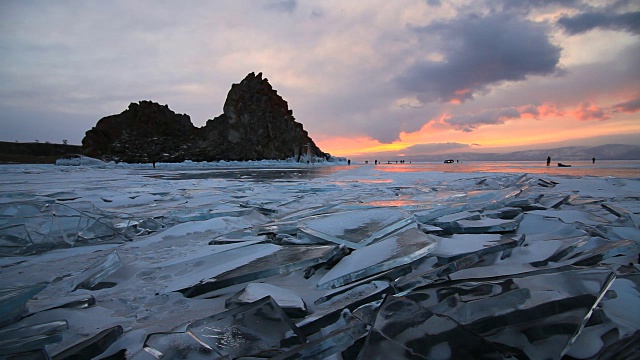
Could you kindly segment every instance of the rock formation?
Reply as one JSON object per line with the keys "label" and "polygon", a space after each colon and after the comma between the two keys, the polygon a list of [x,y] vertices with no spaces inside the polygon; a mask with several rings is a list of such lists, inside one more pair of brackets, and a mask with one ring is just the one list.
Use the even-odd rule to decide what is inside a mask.
{"label": "rock formation", "polygon": [[233,84],[223,107],[223,114],[207,121],[206,125],[201,128],[194,127],[188,115],[175,113],[166,106],[148,101],[130,104],[128,109],[120,114],[108,116],[99,120],[95,127],[88,131],[82,142],[84,153],[89,156],[112,160],[130,162],[146,162],[159,161],[172,162],[188,160],[200,161],[285,159],[294,157],[299,158],[308,152],[315,157],[330,157],[318,148],[300,123],[296,122],[292,112],[285,101],[260,74],[249,73],[239,84]]}

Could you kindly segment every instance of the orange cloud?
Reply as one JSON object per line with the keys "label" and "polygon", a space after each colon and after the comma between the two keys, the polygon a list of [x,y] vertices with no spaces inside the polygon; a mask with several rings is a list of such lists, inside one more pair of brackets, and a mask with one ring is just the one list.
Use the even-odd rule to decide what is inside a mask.
{"label": "orange cloud", "polygon": [[596,105],[592,105],[587,102],[583,103],[572,112],[572,115],[576,118],[583,121],[596,120],[604,121],[611,117],[605,113],[605,110]]}

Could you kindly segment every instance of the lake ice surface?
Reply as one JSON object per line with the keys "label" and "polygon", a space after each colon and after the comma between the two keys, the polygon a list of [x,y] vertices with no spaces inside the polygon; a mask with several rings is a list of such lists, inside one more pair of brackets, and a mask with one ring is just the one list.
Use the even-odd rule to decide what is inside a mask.
{"label": "lake ice surface", "polygon": [[[634,357],[640,352],[640,321],[632,310],[640,308],[640,273],[638,265],[640,179],[634,166],[621,169],[619,178],[584,164],[570,170],[531,166],[425,165],[301,165],[267,162],[243,164],[205,164],[109,165],[94,167],[31,165],[0,165],[0,359],[19,354],[25,358],[58,357],[132,359],[176,358],[195,359],[254,357],[283,359],[306,358],[426,358],[458,358],[470,354],[499,358],[550,358],[585,359]],[[598,176],[583,176],[587,170]]]}

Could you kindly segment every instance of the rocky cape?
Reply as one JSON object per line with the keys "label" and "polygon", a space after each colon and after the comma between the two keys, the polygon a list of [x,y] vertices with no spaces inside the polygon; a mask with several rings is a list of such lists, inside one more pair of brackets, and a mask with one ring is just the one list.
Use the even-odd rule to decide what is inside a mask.
{"label": "rocky cape", "polygon": [[261,74],[250,73],[238,84],[233,84],[226,99],[222,114],[208,121],[204,127],[196,128],[187,114],[175,114],[168,106],[148,101],[130,104],[128,109],[119,114],[105,117],[99,120],[94,128],[88,130],[81,144],[85,155],[101,159],[134,163],[151,162],[214,161],[281,160],[293,158],[304,162],[308,153],[311,157],[330,159],[330,155],[321,151],[294,117],[286,102]]}

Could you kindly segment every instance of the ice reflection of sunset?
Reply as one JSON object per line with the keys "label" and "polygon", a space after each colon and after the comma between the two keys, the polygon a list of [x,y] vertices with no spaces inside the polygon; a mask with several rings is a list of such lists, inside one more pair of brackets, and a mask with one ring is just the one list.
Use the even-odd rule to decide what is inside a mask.
{"label": "ice reflection of sunset", "polygon": [[436,172],[481,173],[485,172],[490,173],[496,172],[503,173],[526,173],[556,175],[585,176],[607,176],[636,177],[640,176],[640,169],[636,163],[630,163],[623,161],[598,161],[594,164],[590,161],[569,161],[570,167],[558,167],[555,160],[549,167],[542,158],[540,162],[529,161],[507,162],[481,162],[479,161],[448,164],[431,162],[426,163],[400,164],[391,163],[378,165],[377,169],[385,172],[396,173]]}

